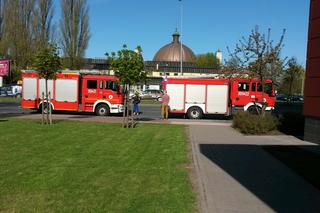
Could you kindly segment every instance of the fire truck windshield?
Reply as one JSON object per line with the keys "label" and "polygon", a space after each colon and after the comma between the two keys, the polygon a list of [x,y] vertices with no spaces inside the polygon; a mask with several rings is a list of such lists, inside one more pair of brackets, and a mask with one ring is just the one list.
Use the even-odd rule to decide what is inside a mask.
{"label": "fire truck windshield", "polygon": [[269,95],[273,94],[273,87],[272,83],[266,83],[265,86],[265,93],[269,94]]}

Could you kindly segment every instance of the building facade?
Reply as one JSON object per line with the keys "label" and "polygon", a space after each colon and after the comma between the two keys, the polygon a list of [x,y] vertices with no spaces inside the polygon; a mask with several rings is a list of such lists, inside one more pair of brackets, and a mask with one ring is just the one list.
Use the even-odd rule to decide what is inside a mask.
{"label": "building facade", "polygon": [[312,142],[320,143],[320,0],[311,0],[310,3],[309,29],[308,38],[307,65],[307,67],[304,93],[305,97],[304,108],[304,114],[306,118],[305,123],[305,132],[304,136],[305,140]]}

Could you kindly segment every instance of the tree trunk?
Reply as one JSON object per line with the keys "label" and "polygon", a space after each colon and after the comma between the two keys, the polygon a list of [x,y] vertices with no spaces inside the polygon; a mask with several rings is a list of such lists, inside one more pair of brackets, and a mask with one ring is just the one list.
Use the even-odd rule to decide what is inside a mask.
{"label": "tree trunk", "polygon": [[48,108],[49,112],[49,122],[51,126],[52,124],[52,113],[51,102],[52,96],[51,98],[51,94],[49,91],[49,106],[51,107]]}
{"label": "tree trunk", "polygon": [[46,113],[46,123],[49,124],[49,110],[50,104],[49,106],[50,102],[49,104],[48,91],[48,85],[47,81],[49,80],[45,79],[45,87],[46,101],[47,108]]}
{"label": "tree trunk", "polygon": [[42,91],[42,102],[41,107],[42,121],[42,125],[44,125],[44,94]]}
{"label": "tree trunk", "polygon": [[[125,120],[126,112],[127,102],[126,97],[125,95],[124,100],[123,115],[122,128],[125,128]],[[124,93],[125,91],[125,86],[124,88]]]}
{"label": "tree trunk", "polygon": [[130,87],[127,83],[127,88],[125,96],[126,96],[127,104],[126,120],[126,128],[129,128],[129,104],[130,106],[129,97],[129,89]]}

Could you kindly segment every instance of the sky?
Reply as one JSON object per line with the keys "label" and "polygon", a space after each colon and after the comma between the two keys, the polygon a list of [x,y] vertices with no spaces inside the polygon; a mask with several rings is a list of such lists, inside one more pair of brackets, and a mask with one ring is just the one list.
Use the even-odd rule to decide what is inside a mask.
{"label": "sky", "polygon": [[[261,32],[266,32],[270,27],[272,31],[272,39],[278,41],[280,37],[282,30],[286,28],[286,33],[284,41],[285,46],[282,52],[282,57],[296,57],[301,64],[305,64],[307,40],[309,8],[309,0],[195,0],[182,0],[183,10],[182,39],[183,43],[192,49],[196,55],[209,52],[214,52],[221,48],[224,59],[228,59],[228,53],[226,47],[234,48],[236,44],[242,36],[248,36],[251,30],[258,24]],[[172,40],[172,34],[177,27],[180,32],[180,4],[179,0],[88,0],[90,11],[90,23],[91,37],[88,48],[86,52],[86,57],[99,58],[103,58],[106,52],[116,51],[122,48],[123,44],[127,44],[129,49],[134,49],[138,44],[142,47],[144,60],[152,60],[157,50]]]}

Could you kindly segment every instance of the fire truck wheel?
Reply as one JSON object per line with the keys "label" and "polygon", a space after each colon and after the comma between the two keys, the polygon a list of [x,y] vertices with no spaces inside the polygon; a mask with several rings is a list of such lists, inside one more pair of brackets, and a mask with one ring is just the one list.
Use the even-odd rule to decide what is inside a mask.
{"label": "fire truck wheel", "polygon": [[193,107],[189,108],[189,109],[187,113],[189,119],[201,119],[203,115],[202,109],[198,107]]}
{"label": "fire truck wheel", "polygon": [[249,113],[254,114],[260,114],[261,110],[262,109],[258,106],[250,106],[247,110]]}
{"label": "fire truck wheel", "polygon": [[97,106],[95,111],[96,113],[96,115],[101,116],[108,116],[110,112],[109,107],[105,104],[101,104]]}

